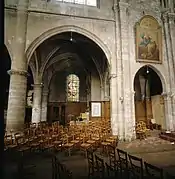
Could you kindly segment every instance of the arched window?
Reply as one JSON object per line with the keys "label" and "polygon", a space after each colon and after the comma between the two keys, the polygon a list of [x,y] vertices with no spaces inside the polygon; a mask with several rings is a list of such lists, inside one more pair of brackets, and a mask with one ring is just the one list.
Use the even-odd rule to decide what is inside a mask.
{"label": "arched window", "polygon": [[80,4],[92,6],[97,6],[97,0],[55,0],[61,2],[65,2],[77,4]]}
{"label": "arched window", "polygon": [[67,76],[67,101],[79,101],[79,80],[78,76],[74,74],[71,74]]}

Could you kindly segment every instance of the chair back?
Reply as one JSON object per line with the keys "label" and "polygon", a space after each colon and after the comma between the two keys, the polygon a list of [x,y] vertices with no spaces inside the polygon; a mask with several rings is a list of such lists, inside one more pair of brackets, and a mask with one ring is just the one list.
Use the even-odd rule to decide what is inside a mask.
{"label": "chair back", "polygon": [[151,179],[163,179],[163,169],[150,164],[146,162],[144,162],[145,170],[147,178],[148,177]]}
{"label": "chair back", "polygon": [[115,178],[117,173],[116,173],[115,169],[111,166],[109,164],[105,163],[106,167],[107,174],[107,178]]}
{"label": "chair back", "polygon": [[87,154],[88,168],[88,174],[89,176],[93,176],[95,171],[95,164],[94,159],[94,155],[92,150],[87,150]]}
{"label": "chair back", "polygon": [[119,159],[120,164],[122,168],[126,168],[127,170],[128,166],[128,163],[127,152],[124,151],[120,149],[117,149],[117,151]]}
{"label": "chair back", "polygon": [[116,168],[116,160],[117,162],[116,157],[116,151],[114,146],[110,145],[108,145],[108,154],[109,162],[110,166],[114,168],[115,170]]}
{"label": "chair back", "polygon": [[96,155],[95,154],[95,158],[97,170],[97,174],[99,178],[104,178],[105,174],[105,169],[104,160]]}
{"label": "chair back", "polygon": [[134,178],[142,179],[143,177],[143,160],[142,159],[135,156],[129,155],[128,153],[128,156],[131,168],[131,172]]}

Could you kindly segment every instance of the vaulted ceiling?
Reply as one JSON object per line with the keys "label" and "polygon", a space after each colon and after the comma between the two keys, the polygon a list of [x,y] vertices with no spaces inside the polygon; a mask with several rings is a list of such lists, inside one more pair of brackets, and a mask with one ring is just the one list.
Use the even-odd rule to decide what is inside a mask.
{"label": "vaulted ceiling", "polygon": [[82,35],[74,32],[66,32],[54,36],[48,39],[41,44],[40,45],[36,50],[33,55],[30,61],[30,65],[35,73],[38,73],[44,76],[44,74],[51,70],[53,74],[58,71],[77,72],[84,72],[88,74],[95,70],[97,71],[99,75],[104,74],[108,68],[106,56],[99,46],[94,43],[93,41]]}

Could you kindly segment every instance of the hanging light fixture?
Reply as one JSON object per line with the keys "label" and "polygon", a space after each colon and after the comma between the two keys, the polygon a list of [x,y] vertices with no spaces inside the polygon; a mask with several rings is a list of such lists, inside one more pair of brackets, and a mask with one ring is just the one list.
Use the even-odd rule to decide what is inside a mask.
{"label": "hanging light fixture", "polygon": [[70,41],[73,41],[72,34],[72,30],[71,32]]}
{"label": "hanging light fixture", "polygon": [[149,68],[147,64],[147,69],[146,73],[148,74],[149,72]]}

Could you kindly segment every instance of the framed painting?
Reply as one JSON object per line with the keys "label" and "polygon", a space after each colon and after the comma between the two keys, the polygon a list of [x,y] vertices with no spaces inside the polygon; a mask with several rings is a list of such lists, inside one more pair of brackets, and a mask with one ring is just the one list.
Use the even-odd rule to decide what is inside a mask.
{"label": "framed painting", "polygon": [[156,19],[155,19],[151,16],[144,16],[146,17],[142,18],[140,22],[136,24],[136,61],[139,62],[158,63],[162,63],[162,29],[159,25]]}
{"label": "framed painting", "polygon": [[101,117],[101,103],[99,102],[92,102],[91,105],[91,117]]}

